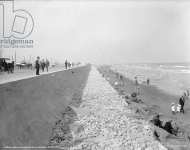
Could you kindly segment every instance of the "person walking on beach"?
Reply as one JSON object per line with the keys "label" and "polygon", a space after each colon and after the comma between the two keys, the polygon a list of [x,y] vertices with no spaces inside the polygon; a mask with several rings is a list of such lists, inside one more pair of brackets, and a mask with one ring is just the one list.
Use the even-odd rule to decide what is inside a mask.
{"label": "person walking on beach", "polygon": [[35,62],[36,74],[37,75],[39,75],[40,63],[40,57],[38,56],[36,61]]}

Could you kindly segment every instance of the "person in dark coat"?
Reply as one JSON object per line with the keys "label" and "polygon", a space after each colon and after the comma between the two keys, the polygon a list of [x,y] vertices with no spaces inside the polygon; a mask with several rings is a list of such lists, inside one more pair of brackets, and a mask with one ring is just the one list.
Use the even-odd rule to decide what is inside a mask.
{"label": "person in dark coat", "polygon": [[45,62],[44,59],[42,59],[41,64],[41,68],[44,73],[45,66]]}
{"label": "person in dark coat", "polygon": [[68,66],[68,61],[66,59],[65,63],[65,67],[67,70]]}
{"label": "person in dark coat", "polygon": [[168,133],[173,134],[174,132],[173,133],[174,129],[172,126],[172,122],[171,124],[172,120],[171,120],[167,122],[166,121],[164,128]]}
{"label": "person in dark coat", "polygon": [[40,64],[40,57],[38,56],[36,61],[35,62],[36,74],[37,75],[41,75],[39,74]]}
{"label": "person in dark coat", "polygon": [[180,112],[184,113],[184,102],[185,104],[184,96],[181,96],[179,100],[179,104],[181,105],[181,109]]}
{"label": "person in dark coat", "polygon": [[158,128],[162,128],[162,123],[160,119],[160,115],[159,115],[155,116],[155,117],[152,121],[154,125],[160,127]]}

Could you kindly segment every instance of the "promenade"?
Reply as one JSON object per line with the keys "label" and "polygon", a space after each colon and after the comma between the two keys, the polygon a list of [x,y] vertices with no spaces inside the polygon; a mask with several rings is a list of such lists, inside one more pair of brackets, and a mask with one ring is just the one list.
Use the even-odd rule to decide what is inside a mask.
{"label": "promenade", "polygon": [[46,149],[48,145],[50,139],[52,135],[53,128],[58,120],[67,109],[68,105],[76,101],[82,97],[82,93],[85,86],[90,68],[90,66],[88,65],[65,70],[63,68],[62,71],[55,70],[55,72],[51,71],[38,76],[31,74],[25,70],[27,74],[20,72],[11,75],[15,77],[13,82],[10,81],[0,85],[0,149],[14,149],[18,150],[25,149],[29,150],[34,149]]}
{"label": "promenade", "polygon": [[[14,73],[9,73],[9,74],[6,72],[0,72],[0,84],[3,84],[9,82],[20,80],[34,77],[36,76],[35,71],[37,70],[33,69],[15,69]],[[59,71],[64,70],[64,67],[50,67],[48,72],[45,70],[43,73],[40,69],[40,75],[51,73]]]}

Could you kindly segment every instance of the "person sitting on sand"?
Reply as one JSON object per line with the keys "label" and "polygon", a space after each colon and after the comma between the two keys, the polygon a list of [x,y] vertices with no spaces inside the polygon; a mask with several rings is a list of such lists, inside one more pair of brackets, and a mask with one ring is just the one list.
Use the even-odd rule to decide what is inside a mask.
{"label": "person sitting on sand", "polygon": [[174,134],[174,128],[172,126],[172,120],[170,120],[166,122],[164,126],[164,128],[168,133],[173,134]]}
{"label": "person sitting on sand", "polygon": [[162,123],[160,119],[160,115],[159,114],[155,116],[152,121],[154,125],[159,127],[162,128]]}
{"label": "person sitting on sand", "polygon": [[172,103],[171,106],[171,110],[173,115],[175,115],[176,111],[176,108],[175,103]]}

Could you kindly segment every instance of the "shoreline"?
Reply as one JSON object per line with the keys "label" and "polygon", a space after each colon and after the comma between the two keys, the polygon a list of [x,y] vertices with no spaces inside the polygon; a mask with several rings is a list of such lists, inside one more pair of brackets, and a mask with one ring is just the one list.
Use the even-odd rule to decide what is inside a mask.
{"label": "shoreline", "polygon": [[[186,114],[185,112],[184,116],[183,114],[179,114],[174,116],[171,114],[170,106],[171,102],[178,102],[178,96],[174,95],[172,95],[154,86],[150,85],[149,86],[140,84],[142,85],[139,85],[140,89],[140,95],[137,97],[142,101],[136,102],[132,102],[131,100],[127,99],[126,100],[133,111],[137,111],[137,116],[139,115],[145,119],[146,120],[150,120],[154,116],[157,114],[161,114],[161,119],[164,123],[165,122],[171,119],[172,120],[177,123],[177,124],[180,128],[187,129],[184,131],[186,135],[186,133],[190,133],[190,126],[189,122],[190,122],[189,118],[190,114],[188,107],[190,107],[189,102],[185,102],[188,103],[185,107]],[[127,78],[121,74],[110,69],[110,66],[102,66],[98,68],[98,69],[101,74],[119,94],[121,96],[125,98],[126,95],[130,95],[132,93],[136,91],[134,81],[133,81],[128,78]],[[161,130],[160,134],[164,134],[163,141],[165,137],[165,141],[166,139],[166,133],[165,133]],[[118,76],[122,75],[122,81]],[[179,145],[182,146],[182,142],[184,144],[182,141]],[[178,139],[174,140],[174,141],[178,142]],[[187,145],[189,144],[185,142],[186,146]]]}

